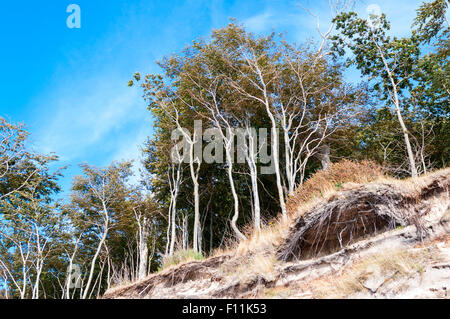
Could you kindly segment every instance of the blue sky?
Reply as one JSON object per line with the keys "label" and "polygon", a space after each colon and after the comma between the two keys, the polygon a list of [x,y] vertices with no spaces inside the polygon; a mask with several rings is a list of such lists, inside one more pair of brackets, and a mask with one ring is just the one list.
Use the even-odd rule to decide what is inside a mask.
{"label": "blue sky", "polygon": [[[300,1],[245,1],[217,0],[209,1],[113,0],[38,0],[2,1],[0,8],[0,37],[1,41],[0,60],[0,115],[14,122],[24,122],[32,134],[30,142],[35,151],[47,153],[54,152],[60,156],[62,162],[57,165],[70,165],[62,182],[65,191],[69,190],[72,177],[80,172],[78,164],[84,162],[99,166],[105,166],[114,160],[139,159],[140,147],[147,137],[152,135],[152,122],[138,87],[130,88],[126,85],[136,70],[144,74],[159,72],[155,62],[164,56],[182,49],[194,39],[208,36],[211,29],[225,26],[231,17],[236,18],[254,33],[268,33],[273,29],[278,32],[287,32],[288,39],[299,43],[315,34],[315,21],[296,4]],[[392,22],[392,32],[398,35],[407,35],[410,25],[420,1],[403,0],[393,1],[357,1],[355,11],[367,17],[366,7],[376,3]],[[305,0],[300,3],[320,16],[322,26],[326,26],[329,18],[328,1]],[[69,29],[66,25],[66,8],[71,2],[81,7],[81,29]]]}

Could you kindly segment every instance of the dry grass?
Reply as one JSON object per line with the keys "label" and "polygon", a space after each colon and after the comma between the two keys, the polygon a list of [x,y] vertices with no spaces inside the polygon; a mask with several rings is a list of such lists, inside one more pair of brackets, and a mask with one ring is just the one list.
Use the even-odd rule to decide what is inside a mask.
{"label": "dry grass", "polygon": [[281,241],[285,232],[288,228],[291,220],[284,220],[281,218],[277,220],[274,220],[264,227],[259,231],[254,231],[249,234],[247,239],[239,242],[235,248],[236,255],[241,256],[246,255],[250,252],[259,253],[263,254],[269,251],[273,251],[275,246],[277,246]]}
{"label": "dry grass", "polygon": [[285,299],[293,297],[296,293],[292,288],[283,286],[279,286],[275,287],[269,288],[264,288],[264,289],[261,296],[260,297],[264,299]]}
{"label": "dry grass", "polygon": [[354,162],[349,160],[345,160],[334,164],[327,170],[321,170],[317,172],[302,185],[297,188],[294,194],[287,199],[287,210],[290,215],[297,215],[300,208],[307,203],[315,199],[322,199],[328,194],[333,193],[342,189],[345,183],[352,183],[363,184],[383,178],[385,176],[382,167],[371,161]]}
{"label": "dry grass", "polygon": [[275,254],[276,248],[283,240],[283,236],[289,227],[290,221],[281,219],[279,220],[274,220],[264,227],[259,231],[246,231],[248,238],[229,246],[228,248],[215,251],[214,256],[218,256],[221,254],[235,256],[219,267],[219,273],[230,280],[238,280],[242,282],[255,277],[263,277],[271,280],[275,272],[275,267],[279,262],[276,258]]}
{"label": "dry grass", "polygon": [[[247,232],[247,239],[236,243],[225,250],[221,250],[220,253],[225,254],[230,254],[234,256],[233,261],[229,262],[221,267],[221,273],[233,279],[238,279],[241,281],[257,276],[264,277],[270,280],[275,272],[275,267],[279,262],[275,256],[276,248],[283,240],[283,236],[287,231],[291,222],[290,218],[285,220],[280,218],[269,223],[259,231],[251,231]],[[217,252],[214,253],[217,257]]]}
{"label": "dry grass", "polygon": [[195,252],[192,250],[179,250],[174,252],[175,253],[171,256],[167,256],[163,258],[163,263],[159,271],[166,269],[170,267],[175,266],[191,261],[195,261],[195,260],[199,261],[205,259],[203,255],[201,253]]}
{"label": "dry grass", "polygon": [[262,254],[249,253],[247,256],[238,256],[224,263],[218,267],[218,275],[229,282],[238,281],[244,283],[255,278],[263,278],[269,281],[274,280],[277,273],[276,267],[280,263],[272,253]]}
{"label": "dry grass", "polygon": [[409,193],[417,192],[419,193],[420,191],[429,181],[428,177],[432,176],[441,175],[448,175],[450,172],[450,168],[446,168],[435,171],[429,172],[420,176],[419,178],[414,178],[410,177],[403,179],[396,179],[391,177],[385,176],[376,181],[388,183],[392,185],[396,186]]}
{"label": "dry grass", "polygon": [[369,277],[374,276],[381,279],[385,278],[386,282],[390,280],[396,280],[400,277],[411,276],[417,274],[422,274],[428,264],[438,259],[434,252],[434,248],[429,248],[414,250],[397,250],[376,254],[354,264],[344,271],[341,275],[317,279],[308,284],[309,288],[312,292],[314,298],[346,298],[358,293],[368,291],[364,284]]}
{"label": "dry grass", "polygon": [[234,278],[237,278],[241,281],[245,281],[246,278],[252,278],[256,276],[263,277],[269,280],[274,279],[273,276],[275,273],[275,267],[278,262],[274,255],[261,255],[257,254],[259,255],[254,255],[245,260],[235,269],[235,273]]}

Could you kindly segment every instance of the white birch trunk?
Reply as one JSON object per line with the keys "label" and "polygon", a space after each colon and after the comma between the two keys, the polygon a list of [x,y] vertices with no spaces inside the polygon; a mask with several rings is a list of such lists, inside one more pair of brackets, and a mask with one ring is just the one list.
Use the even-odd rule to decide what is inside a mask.
{"label": "white birch trunk", "polygon": [[104,243],[105,243],[106,239],[109,229],[109,214],[104,201],[103,204],[104,224],[103,226],[104,228],[102,236],[95,253],[91,261],[91,265],[87,283],[86,284],[83,295],[82,294],[82,299],[86,299],[89,293],[89,291],[92,281],[94,273],[95,267],[96,262],[101,250]]}
{"label": "white birch trunk", "polygon": [[410,167],[412,177],[417,179],[418,175],[415,160],[412,150],[408,132],[401,113],[399,97],[398,96],[397,84],[394,79],[392,73],[386,60],[384,54],[382,50],[374,38],[373,41],[377,48],[382,60],[392,86],[393,91],[391,95],[391,99],[395,107],[398,120],[402,129],[406,146]]}

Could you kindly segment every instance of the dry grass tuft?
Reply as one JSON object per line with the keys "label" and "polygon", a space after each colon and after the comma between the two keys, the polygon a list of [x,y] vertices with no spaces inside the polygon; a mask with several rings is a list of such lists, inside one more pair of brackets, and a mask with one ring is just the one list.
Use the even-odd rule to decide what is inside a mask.
{"label": "dry grass tuft", "polygon": [[263,254],[268,252],[272,252],[274,249],[281,241],[285,232],[289,228],[290,221],[286,220],[278,219],[280,220],[274,220],[267,225],[259,231],[254,231],[249,234],[247,240],[240,241],[235,249],[236,255],[241,256],[247,255],[250,252]]}
{"label": "dry grass tuft", "polygon": [[171,256],[167,256],[163,258],[163,263],[159,271],[169,268],[169,267],[179,265],[187,262],[196,260],[198,261],[203,260],[205,259],[203,255],[201,253],[195,252],[192,250],[179,250],[174,252],[175,253]]}
{"label": "dry grass tuft", "polygon": [[323,198],[327,193],[338,191],[342,188],[344,183],[353,183],[362,184],[371,182],[384,177],[383,168],[375,162],[365,160],[360,162],[355,162],[348,160],[342,160],[342,161],[334,164],[327,170],[321,170],[317,172],[302,185],[297,188],[294,194],[287,199],[287,208],[288,214],[293,215],[297,214],[299,209],[304,205],[312,200]]}
{"label": "dry grass tuft", "polygon": [[238,257],[227,263],[222,264],[219,268],[219,274],[229,282],[237,281],[243,283],[254,280],[256,278],[263,278],[268,281],[271,281],[275,279],[277,273],[276,266],[280,263],[273,254],[249,254],[245,256]]}
{"label": "dry grass tuft", "polygon": [[296,291],[290,287],[280,286],[275,286],[277,287],[265,288],[264,289],[261,296],[259,296],[260,298],[267,299],[285,299],[290,298],[296,294]]}

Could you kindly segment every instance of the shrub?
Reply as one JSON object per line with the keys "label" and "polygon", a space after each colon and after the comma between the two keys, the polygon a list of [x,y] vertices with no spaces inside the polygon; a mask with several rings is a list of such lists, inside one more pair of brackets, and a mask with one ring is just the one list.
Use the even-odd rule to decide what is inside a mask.
{"label": "shrub", "polygon": [[175,251],[173,255],[171,256],[165,256],[163,259],[163,264],[160,270],[167,268],[171,266],[180,264],[184,262],[195,260],[204,260],[204,256],[199,252],[195,252],[194,250],[190,249],[188,250],[181,250]]}
{"label": "shrub", "polygon": [[374,162],[365,160],[360,162],[355,162],[348,160],[344,160],[330,166],[327,170],[321,170],[312,175],[309,179],[295,190],[294,194],[287,199],[287,209],[290,214],[292,214],[296,212],[300,206],[313,199],[319,197],[323,197],[325,193],[334,190],[340,190],[344,183],[367,183],[375,180],[383,176],[383,170],[381,166]]}

